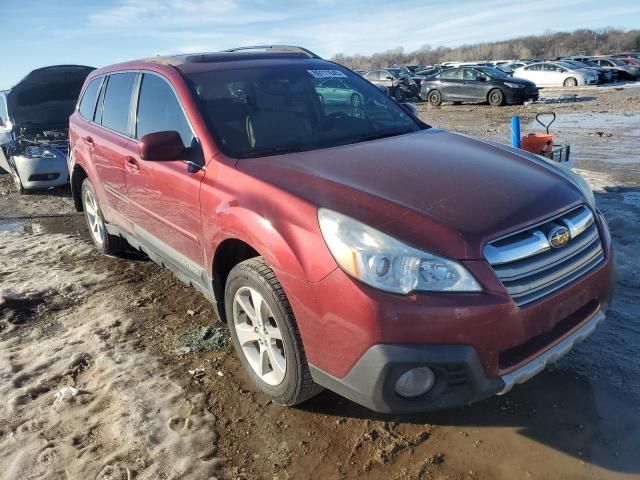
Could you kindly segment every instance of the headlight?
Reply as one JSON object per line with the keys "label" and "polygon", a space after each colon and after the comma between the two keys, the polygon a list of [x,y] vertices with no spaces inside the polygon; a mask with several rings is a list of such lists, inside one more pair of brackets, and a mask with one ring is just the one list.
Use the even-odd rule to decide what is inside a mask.
{"label": "headlight", "polygon": [[525,88],[525,85],[513,83],[507,82],[505,82],[505,85],[511,88]]}
{"label": "headlight", "polygon": [[56,154],[47,149],[40,146],[27,146],[24,151],[24,155],[29,158],[55,158]]}
{"label": "headlight", "polygon": [[328,247],[339,266],[353,277],[373,287],[389,292],[407,294],[413,291],[464,292],[481,292],[481,287],[469,272],[459,263],[409,246],[375,229],[334,211],[319,208],[318,215],[321,232]]}

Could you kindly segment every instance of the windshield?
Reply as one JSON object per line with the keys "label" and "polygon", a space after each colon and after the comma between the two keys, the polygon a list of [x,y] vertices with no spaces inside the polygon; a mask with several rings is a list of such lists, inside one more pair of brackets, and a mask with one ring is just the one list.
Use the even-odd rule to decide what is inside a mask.
{"label": "windshield", "polygon": [[493,78],[507,78],[511,79],[513,77],[511,77],[502,71],[496,68],[486,67],[475,67],[476,69],[481,71],[487,75]]}
{"label": "windshield", "polygon": [[575,70],[577,67],[576,66],[566,62],[557,62],[556,65],[561,66],[570,70]]}
{"label": "windshield", "polygon": [[615,64],[616,65],[620,66],[624,66],[625,64],[621,61],[617,59],[611,58],[610,58],[606,60],[608,60]]}
{"label": "windshield", "polygon": [[324,148],[414,132],[424,128],[389,97],[356,74],[332,65],[330,69],[318,70],[308,66],[274,66],[188,74],[201,111],[210,130],[225,153],[236,158],[249,158]]}

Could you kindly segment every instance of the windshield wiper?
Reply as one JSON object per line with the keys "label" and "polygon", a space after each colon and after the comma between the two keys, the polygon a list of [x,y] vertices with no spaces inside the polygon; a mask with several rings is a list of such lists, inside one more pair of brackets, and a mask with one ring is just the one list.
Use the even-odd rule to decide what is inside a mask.
{"label": "windshield wiper", "polygon": [[282,145],[280,146],[267,148],[246,152],[239,157],[242,158],[248,158],[257,157],[268,156],[276,154],[282,154],[302,152],[308,150],[313,147],[297,145]]}

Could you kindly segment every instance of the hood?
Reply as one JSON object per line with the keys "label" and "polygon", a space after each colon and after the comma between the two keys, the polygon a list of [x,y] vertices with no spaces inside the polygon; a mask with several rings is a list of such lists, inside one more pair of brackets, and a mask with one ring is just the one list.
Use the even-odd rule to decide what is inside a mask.
{"label": "hood", "polygon": [[430,129],[415,133],[357,144],[293,154],[238,161],[237,168],[308,201],[316,206],[332,209],[377,228],[407,243],[458,259],[480,259],[484,242],[552,215],[584,200],[579,190],[552,167],[523,152],[510,151],[508,147],[436,129]]}
{"label": "hood", "polygon": [[60,65],[42,68],[32,71],[10,90],[7,95],[7,104],[9,115],[14,125],[21,127],[53,127],[67,125],[69,116],[73,113],[83,84],[88,74],[95,69],[87,66],[73,65]]}

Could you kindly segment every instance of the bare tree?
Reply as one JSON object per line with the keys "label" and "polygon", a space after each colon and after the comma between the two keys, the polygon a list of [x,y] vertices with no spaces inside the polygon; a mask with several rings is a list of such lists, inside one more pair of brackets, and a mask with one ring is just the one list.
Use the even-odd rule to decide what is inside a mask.
{"label": "bare tree", "polygon": [[367,56],[363,55],[347,55],[340,53],[333,57],[334,61],[354,69],[380,68],[395,64],[415,64],[430,65],[450,61],[470,61],[538,58],[547,58],[551,59],[572,54],[607,54],[618,51],[640,51],[640,30],[621,30],[607,27],[596,30],[583,29],[570,32],[558,32],[546,31],[542,35],[521,37],[506,41],[465,45],[456,48],[423,46],[414,51],[406,52],[401,46]]}

